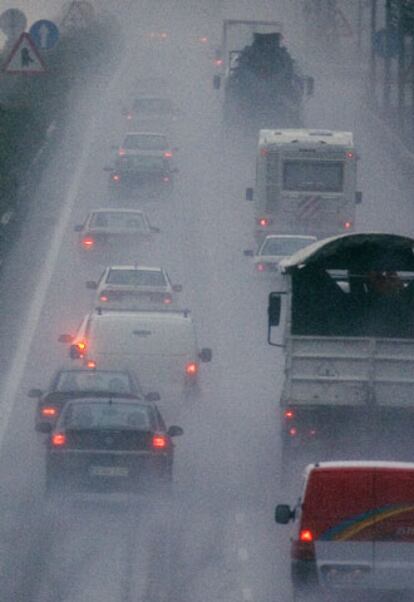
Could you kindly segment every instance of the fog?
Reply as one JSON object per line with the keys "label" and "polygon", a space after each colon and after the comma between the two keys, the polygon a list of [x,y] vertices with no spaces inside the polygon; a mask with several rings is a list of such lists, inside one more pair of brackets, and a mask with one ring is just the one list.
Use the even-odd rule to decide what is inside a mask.
{"label": "fog", "polygon": [[[357,230],[380,230],[410,234],[412,219],[412,182],[401,146],[369,108],[365,93],[366,74],[349,55],[350,41],[345,41],[337,54],[324,55],[318,47],[310,53],[298,4],[287,0],[233,0],[117,1],[95,2],[96,10],[110,10],[122,26],[125,49],[118,65],[75,86],[64,125],[64,139],[41,175],[33,169],[28,212],[21,234],[2,271],[0,336],[3,342],[0,409],[0,599],[20,602],[79,601],[122,602],[176,600],[181,602],[290,600],[289,534],[273,524],[274,504],[297,498],[304,465],[313,460],[395,457],[393,441],[380,441],[375,449],[362,439],[342,448],[328,446],[305,452],[282,477],[278,406],[283,376],[283,351],[267,346],[266,302],[272,284],[257,277],[242,250],[253,246],[253,207],[244,201],[245,188],[254,184],[256,137],[223,127],[221,95],[212,87],[214,50],[219,42],[223,18],[270,19],[284,22],[286,44],[304,71],[315,78],[315,96],[305,104],[305,126],[353,131],[360,156],[359,185],[365,200],[357,209]],[[26,395],[31,386],[46,389],[55,369],[70,363],[66,347],[56,341],[60,333],[74,333],[91,306],[93,296],[85,287],[86,280],[96,280],[106,265],[102,261],[90,262],[80,255],[73,226],[82,223],[90,209],[117,205],[108,193],[108,174],[102,170],[114,160],[113,145],[119,145],[127,128],[122,111],[136,93],[140,78],[165,78],[170,96],[180,109],[171,138],[178,149],[176,160],[179,169],[171,198],[158,201],[128,198],[125,205],[144,209],[161,234],[132,258],[124,247],[125,261],[165,267],[174,281],[184,284],[179,305],[192,311],[200,347],[212,347],[213,362],[201,366],[201,396],[195,401],[161,399],[159,406],[168,424],[182,425],[185,434],[176,443],[174,496],[166,499],[161,496],[90,495],[74,496],[57,505],[45,497],[45,439],[33,430],[35,402]],[[12,3],[26,12],[29,21],[56,16],[60,1]],[[165,40],[147,34],[164,31],[168,34]],[[208,36],[208,43],[199,43],[198,36]],[[399,457],[406,459],[408,449],[402,449]]]}

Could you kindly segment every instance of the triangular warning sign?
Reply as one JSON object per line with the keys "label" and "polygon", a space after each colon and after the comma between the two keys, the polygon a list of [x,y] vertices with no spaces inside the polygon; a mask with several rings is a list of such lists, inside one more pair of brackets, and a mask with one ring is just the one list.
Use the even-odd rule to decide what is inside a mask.
{"label": "triangular warning sign", "polygon": [[3,72],[11,74],[23,74],[21,73],[34,74],[45,73],[47,70],[46,66],[29,34],[23,32],[19,38],[13,48],[3,67]]}

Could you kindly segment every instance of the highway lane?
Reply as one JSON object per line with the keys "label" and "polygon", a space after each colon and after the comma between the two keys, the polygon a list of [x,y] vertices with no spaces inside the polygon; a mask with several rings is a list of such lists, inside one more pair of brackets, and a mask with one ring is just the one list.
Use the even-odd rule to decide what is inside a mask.
{"label": "highway lane", "polygon": [[[193,309],[201,344],[213,347],[213,364],[202,367],[203,398],[195,404],[171,407],[165,399],[161,405],[169,419],[185,426],[185,435],[177,444],[175,498],[166,504],[146,498],[101,502],[94,498],[77,500],[60,508],[43,502],[43,446],[32,430],[33,413],[25,393],[30,386],[45,385],[54,368],[66,361],[66,351],[55,342],[58,334],[75,328],[90,304],[90,292],[83,287],[84,280],[96,276],[95,269],[80,262],[71,228],[90,208],[108,204],[106,176],[101,170],[110,157],[110,145],[119,138],[125,126],[119,114],[120,99],[139,71],[131,69],[131,55],[121,65],[121,84],[105,98],[105,87],[83,91],[89,99],[77,107],[97,123],[83,138],[75,130],[43,183],[52,198],[64,198],[68,186],[57,175],[63,170],[79,173],[75,194],[35,334],[3,444],[0,465],[2,489],[0,531],[3,536],[1,599],[7,599],[15,587],[21,599],[33,602],[53,600],[176,600],[251,600],[286,599],[289,593],[287,564],[283,556],[288,537],[272,524],[272,504],[289,496],[299,475],[294,474],[286,492],[280,489],[276,400],[281,378],[281,352],[268,348],[265,342],[265,298],[268,287],[254,279],[249,261],[242,256],[242,249],[251,246],[252,208],[243,201],[243,191],[253,177],[254,149],[239,134],[228,138],[221,129],[220,105],[211,88],[211,70],[205,53],[198,47],[196,55],[184,41],[154,50],[140,48],[139,39],[133,39],[152,70],[169,76],[173,95],[182,100],[183,116],[178,135],[180,173],[171,203],[146,204],[152,221],[164,231],[142,254],[146,261],[165,263],[176,281],[184,284],[183,303]],[[380,134],[372,132],[355,101],[337,106],[326,92],[331,85],[326,76],[310,109],[313,121],[335,128],[356,126],[364,148],[361,167],[364,192],[374,190],[360,210],[360,224],[369,227],[373,217],[384,228],[395,213],[388,201],[392,189],[402,189],[402,207],[410,195],[409,182],[398,174],[395,158],[384,152],[381,172],[377,171]],[[180,40],[197,24],[200,14],[179,13],[182,23],[166,8],[163,18],[170,18]],[[90,140],[91,146],[80,170],[64,151],[73,157],[73,146],[81,149]],[[348,81],[340,85],[341,94],[355,97]],[[208,20],[208,28],[216,37],[218,21]],[[148,14],[148,23],[156,21],[157,14]]]}

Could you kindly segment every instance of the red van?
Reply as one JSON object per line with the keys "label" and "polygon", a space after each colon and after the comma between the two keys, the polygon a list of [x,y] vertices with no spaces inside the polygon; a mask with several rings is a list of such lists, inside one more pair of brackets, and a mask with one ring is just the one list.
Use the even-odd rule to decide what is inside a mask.
{"label": "red van", "polygon": [[293,519],[295,529],[291,544],[291,573],[295,599],[305,598],[313,591],[317,593],[339,591],[372,590],[376,592],[414,593],[414,463],[380,462],[328,462],[307,466],[303,494],[293,509],[286,505],[277,505],[275,515],[275,521],[283,525]]}

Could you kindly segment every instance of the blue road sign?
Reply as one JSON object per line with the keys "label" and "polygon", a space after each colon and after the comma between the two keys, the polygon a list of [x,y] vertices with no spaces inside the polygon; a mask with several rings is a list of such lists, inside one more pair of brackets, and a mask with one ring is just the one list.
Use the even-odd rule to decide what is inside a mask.
{"label": "blue road sign", "polygon": [[47,20],[38,20],[30,27],[29,33],[33,41],[37,48],[44,50],[49,50],[55,46],[59,38],[59,30],[57,26],[51,21]]}

